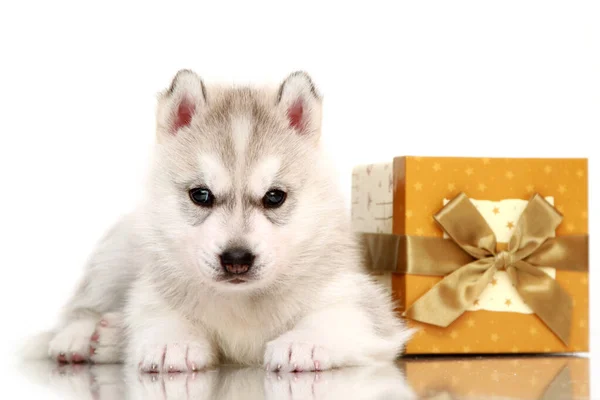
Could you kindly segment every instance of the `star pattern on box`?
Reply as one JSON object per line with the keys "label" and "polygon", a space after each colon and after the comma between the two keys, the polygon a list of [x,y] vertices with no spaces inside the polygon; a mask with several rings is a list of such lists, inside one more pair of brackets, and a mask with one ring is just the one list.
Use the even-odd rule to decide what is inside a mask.
{"label": "star pattern on box", "polygon": [[538,332],[536,328],[535,327],[531,327],[529,330],[530,335],[533,336],[537,335]]}
{"label": "star pattern on box", "polygon": [[567,192],[567,188],[566,185],[562,185],[562,184],[558,186],[558,192],[562,194],[565,194]]}

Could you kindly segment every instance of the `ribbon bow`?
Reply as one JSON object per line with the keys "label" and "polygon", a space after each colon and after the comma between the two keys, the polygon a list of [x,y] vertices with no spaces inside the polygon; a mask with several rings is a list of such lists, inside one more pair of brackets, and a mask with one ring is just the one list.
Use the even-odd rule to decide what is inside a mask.
{"label": "ribbon bow", "polygon": [[[540,195],[536,194],[531,198],[515,227],[506,251],[497,251],[495,234],[465,194],[461,192],[434,216],[435,220],[452,240],[433,238],[404,238],[407,256],[413,265],[406,268],[406,272],[431,274],[448,273],[443,279],[405,311],[404,315],[415,320],[443,327],[447,327],[470,307],[491,281],[498,269],[505,269],[517,291],[528,306],[564,343],[569,344],[573,304],[571,297],[558,283],[539,268],[543,266],[578,271],[587,271],[587,236],[570,236],[552,237],[563,216]],[[455,243],[462,251],[463,255],[457,255],[457,249],[451,249],[446,242]],[[466,259],[470,261],[465,265],[460,263]]]}

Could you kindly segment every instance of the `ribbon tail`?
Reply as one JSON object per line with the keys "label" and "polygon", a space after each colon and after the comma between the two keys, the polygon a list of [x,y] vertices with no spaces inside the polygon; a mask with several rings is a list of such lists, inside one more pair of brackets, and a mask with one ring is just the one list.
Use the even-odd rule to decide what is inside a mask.
{"label": "ribbon tail", "polygon": [[471,306],[492,279],[497,269],[494,260],[489,257],[472,262],[460,268],[448,275],[422,296],[405,311],[404,316],[414,320],[442,327],[447,327],[465,312],[467,308]]}
{"label": "ribbon tail", "polygon": [[523,261],[518,261],[514,267],[509,267],[508,272],[518,292],[524,301],[532,310],[557,336],[564,344],[568,346],[570,341],[571,325],[573,306],[571,296],[554,280],[542,271]]}

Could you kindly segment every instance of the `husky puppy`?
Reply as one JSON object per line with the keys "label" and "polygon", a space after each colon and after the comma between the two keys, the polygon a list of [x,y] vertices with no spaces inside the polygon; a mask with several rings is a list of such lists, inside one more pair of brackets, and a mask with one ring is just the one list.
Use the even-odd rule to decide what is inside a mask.
{"label": "husky puppy", "polygon": [[210,87],[193,71],[181,70],[158,99],[156,145],[145,195],[136,210],[122,219],[101,241],[89,260],[83,279],[65,309],[55,330],[37,338],[37,348],[59,362],[127,363],[146,372],[196,371],[223,363],[261,365],[269,370],[290,371],[319,370],[394,361],[412,334],[395,314],[389,295],[362,270],[360,246],[352,232],[343,197],[321,147],[321,98],[310,77],[304,72],[291,73],[278,88],[248,87]]}

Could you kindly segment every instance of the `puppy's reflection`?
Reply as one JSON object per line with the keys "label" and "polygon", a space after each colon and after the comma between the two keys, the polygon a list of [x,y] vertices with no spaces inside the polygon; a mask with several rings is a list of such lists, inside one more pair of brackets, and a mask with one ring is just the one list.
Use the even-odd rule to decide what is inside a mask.
{"label": "puppy's reflection", "polygon": [[399,366],[393,364],[356,368],[350,368],[312,373],[296,373],[280,374],[266,372],[260,369],[228,367],[192,374],[143,374],[122,366],[86,365],[72,365],[58,366],[46,363],[46,375],[40,365],[28,369],[27,373],[65,398],[103,400],[137,399],[160,400],[249,399],[378,399],[412,399],[417,397],[407,385]]}
{"label": "puppy's reflection", "polygon": [[91,399],[95,400],[106,399],[113,399],[117,400],[126,399],[126,383],[123,376],[123,371],[121,367],[116,365],[96,365],[92,366],[84,364],[60,365],[49,362],[34,362],[22,364],[20,369],[23,374],[30,379],[33,383],[47,387],[53,394],[57,394],[60,398],[69,399]]}

